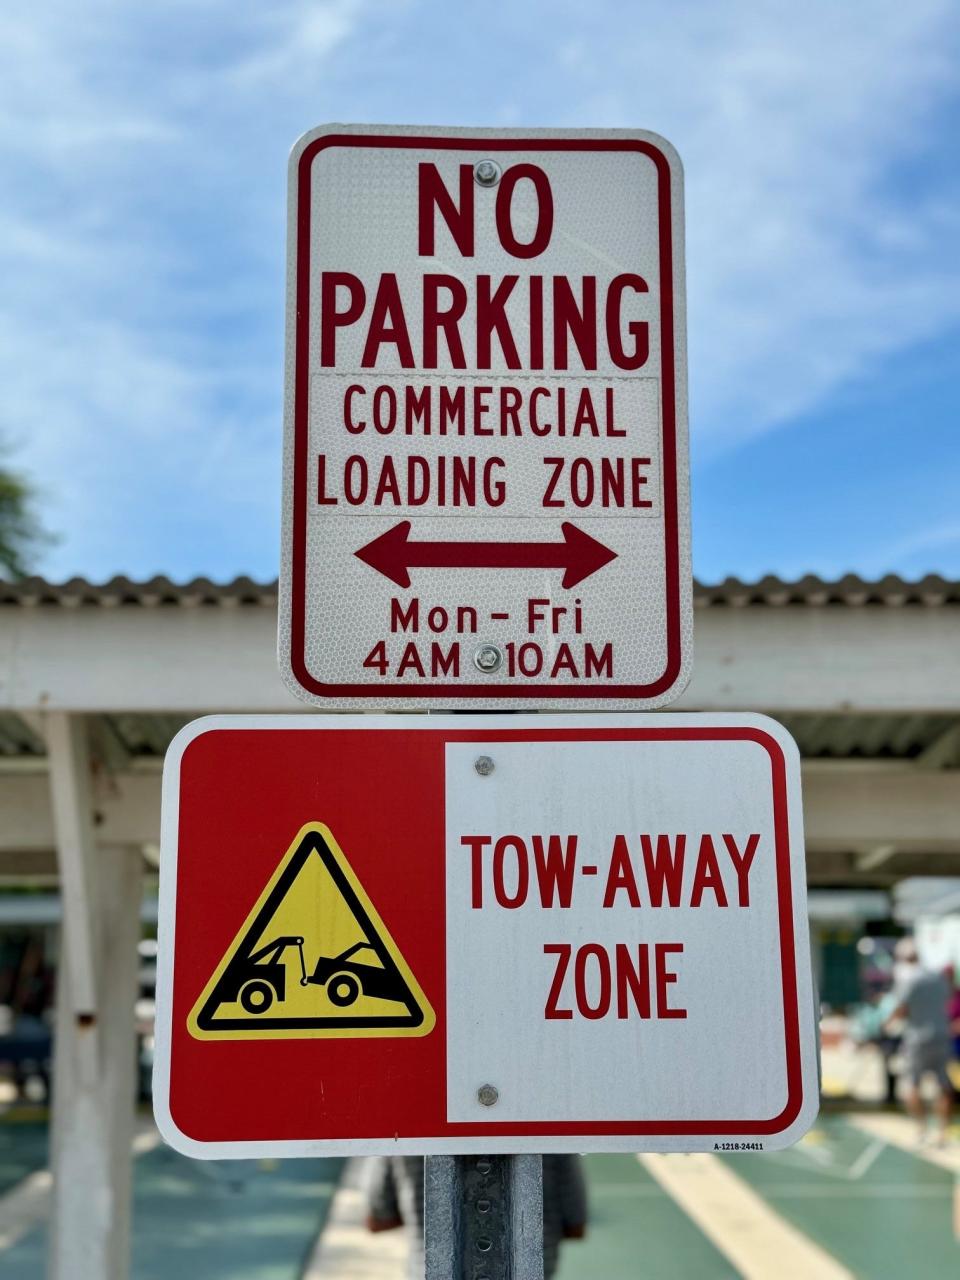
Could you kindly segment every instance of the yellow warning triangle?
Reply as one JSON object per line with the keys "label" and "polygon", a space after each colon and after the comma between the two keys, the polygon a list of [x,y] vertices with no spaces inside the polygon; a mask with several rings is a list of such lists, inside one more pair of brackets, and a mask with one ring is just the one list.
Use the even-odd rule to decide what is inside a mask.
{"label": "yellow warning triangle", "polygon": [[322,823],[308,823],[299,832],[201,994],[188,1019],[189,1032],[198,1039],[234,1040],[330,1037],[426,1036],[435,1026],[435,1013],[330,830]]}

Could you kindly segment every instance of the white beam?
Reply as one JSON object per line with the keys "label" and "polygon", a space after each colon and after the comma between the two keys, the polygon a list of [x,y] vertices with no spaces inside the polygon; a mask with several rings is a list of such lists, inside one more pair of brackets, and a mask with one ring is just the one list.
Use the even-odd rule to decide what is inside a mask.
{"label": "white beam", "polygon": [[[862,852],[890,844],[902,852],[960,853],[960,770],[923,770],[912,765],[808,761],[803,764],[804,809],[808,848]],[[0,774],[0,876],[6,872],[9,862],[47,854],[55,845],[54,828],[50,813],[48,781],[44,773]],[[97,837],[101,842],[138,847],[158,843],[160,824],[160,774],[138,770],[113,775],[96,797]]]}
{"label": "white beam", "polygon": [[897,852],[896,844],[886,843],[864,851],[856,857],[856,869],[863,872],[876,870],[888,862]]}
{"label": "white beam", "polygon": [[888,845],[905,853],[960,853],[960,771],[932,771],[911,767],[876,769],[851,766],[803,766],[804,823],[808,850],[866,850]]}
{"label": "white beam", "polygon": [[[161,779],[159,772],[148,773],[136,771],[113,775],[94,799],[97,838],[100,842],[131,846],[159,840]],[[50,802],[50,783],[46,773],[36,770],[31,773],[0,773],[0,852],[45,852],[55,849],[56,837]]]}
{"label": "white beam", "polygon": [[155,710],[170,713],[209,710],[296,710],[301,704],[284,688],[276,664],[276,611],[269,607],[172,607],[5,609],[0,624],[0,705],[11,709],[49,707],[89,711]]}
{"label": "white beam", "polygon": [[751,608],[700,609],[695,614],[694,677],[676,709],[853,712],[954,712],[960,709],[960,608],[874,606],[870,607],[759,606]]}
{"label": "white beam", "polygon": [[[17,710],[48,708],[89,711],[154,710],[168,712],[296,710],[299,705],[280,680],[275,661],[276,611],[266,606],[9,608],[0,619],[0,707]],[[960,607],[831,606],[703,607],[696,612],[694,678],[676,709],[898,712],[960,712]]]}

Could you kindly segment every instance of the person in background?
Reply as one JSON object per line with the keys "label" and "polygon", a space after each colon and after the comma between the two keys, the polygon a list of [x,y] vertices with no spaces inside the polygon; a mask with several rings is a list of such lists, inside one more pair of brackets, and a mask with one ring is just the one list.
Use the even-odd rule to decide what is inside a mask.
{"label": "person in background", "polygon": [[865,1002],[855,1010],[851,1020],[851,1032],[854,1043],[860,1048],[871,1046],[877,1049],[882,1059],[885,1081],[885,1103],[893,1106],[896,1102],[896,1076],[893,1064],[900,1043],[899,1034],[893,1036],[887,1025],[897,1004],[897,998],[893,991],[882,992],[871,988],[867,993]]}
{"label": "person in background", "polygon": [[546,1280],[554,1276],[559,1260],[560,1244],[566,1240],[584,1240],[586,1233],[588,1214],[586,1186],[582,1158],[578,1155],[543,1155],[544,1244],[544,1275]]}
{"label": "person in background", "polygon": [[411,1280],[423,1280],[425,1269],[423,1246],[424,1182],[424,1158],[420,1156],[380,1156],[369,1160],[366,1190],[367,1198],[367,1230],[377,1233],[406,1226],[408,1246],[407,1277]]}
{"label": "person in background", "polygon": [[953,1055],[956,1062],[960,1063],[960,985],[957,981],[956,971],[951,967],[947,972],[951,994],[948,1006],[948,1017],[950,1025],[950,1031],[953,1041]]}
{"label": "person in background", "polygon": [[[403,1225],[407,1227],[410,1248],[407,1273],[410,1280],[422,1280],[424,1273],[423,1237],[424,1157],[406,1156],[384,1156],[371,1160],[367,1187],[368,1205],[367,1228],[374,1232],[393,1229]],[[564,1239],[583,1239],[586,1233],[587,1217],[587,1197],[581,1158],[576,1155],[544,1155],[543,1161],[544,1241],[544,1278],[550,1280],[554,1276],[558,1263],[560,1245]]]}
{"label": "person in background", "polygon": [[927,1120],[924,1102],[920,1092],[921,1081],[926,1076],[933,1076],[937,1087],[936,1109],[939,1145],[945,1143],[951,1113],[952,1090],[947,1069],[951,1051],[948,1015],[949,990],[944,974],[927,970],[921,966],[915,943],[911,937],[898,940],[894,953],[896,964],[895,990],[897,1005],[888,1022],[903,1021],[902,1049],[907,1087],[906,1104],[908,1112],[918,1125],[918,1141],[925,1142]]}

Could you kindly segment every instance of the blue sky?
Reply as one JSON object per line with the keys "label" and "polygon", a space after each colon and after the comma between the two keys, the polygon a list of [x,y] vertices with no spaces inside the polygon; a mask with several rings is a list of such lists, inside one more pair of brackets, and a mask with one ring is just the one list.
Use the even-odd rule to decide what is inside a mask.
{"label": "blue sky", "polygon": [[700,578],[938,572],[960,577],[960,431],[957,347],[960,326],[959,9],[954,0],[724,0],[613,3],[606,0],[490,0],[478,6],[431,0],[319,0],[240,5],[219,0],[168,0],[152,7],[108,0],[6,7],[0,29],[0,429],[40,488],[43,518],[61,537],[38,566],[47,576],[275,576],[278,553],[286,154],[299,133],[326,120],[413,123],[647,127],[668,136],[686,162],[694,568]]}

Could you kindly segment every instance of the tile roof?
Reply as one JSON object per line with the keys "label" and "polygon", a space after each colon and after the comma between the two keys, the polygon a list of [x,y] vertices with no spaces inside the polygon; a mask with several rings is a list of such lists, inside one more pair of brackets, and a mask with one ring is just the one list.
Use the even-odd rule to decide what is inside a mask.
{"label": "tile roof", "polygon": [[[162,576],[139,582],[120,575],[102,583],[92,583],[79,577],[57,584],[36,576],[14,581],[0,581],[0,605],[36,606],[40,605],[75,606],[275,606],[277,599],[277,581],[259,583],[246,576],[218,584],[204,577],[180,584]],[[753,583],[730,577],[715,586],[694,582],[694,597],[697,608],[804,605],[817,606],[838,605],[935,606],[960,604],[960,583],[931,574],[913,583],[891,574],[877,580],[866,580],[852,574],[832,581],[809,575],[791,582],[769,575]]]}
{"label": "tile roof", "polygon": [[811,574],[794,581],[787,581],[769,575],[752,584],[729,577],[719,584],[710,586],[694,582],[695,603],[701,607],[763,605],[772,606],[795,605],[843,605],[852,606],[873,605],[896,606],[910,605],[933,606],[960,604],[960,582],[933,575],[911,582],[891,574],[876,580],[863,579],[851,573],[837,580],[825,580]]}
{"label": "tile roof", "polygon": [[53,583],[39,577],[29,577],[14,581],[0,581],[0,605],[57,605],[67,607],[94,605],[109,607],[137,605],[145,607],[219,605],[275,605],[277,598],[277,582],[259,583],[247,577],[239,577],[227,583],[216,583],[206,578],[198,578],[186,583],[177,583],[163,576],[138,581],[122,576],[117,576],[104,583],[93,583],[79,577],[62,583]]}

